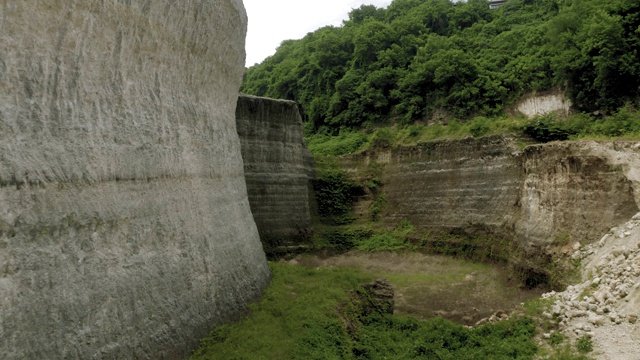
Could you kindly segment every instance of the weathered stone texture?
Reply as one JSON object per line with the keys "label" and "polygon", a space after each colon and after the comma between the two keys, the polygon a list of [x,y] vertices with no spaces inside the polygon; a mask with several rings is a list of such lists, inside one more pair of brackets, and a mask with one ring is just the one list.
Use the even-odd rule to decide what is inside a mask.
{"label": "weathered stone texture", "polygon": [[615,164],[607,150],[614,144],[579,141],[530,146],[525,149],[522,155],[522,167],[526,176],[522,185],[521,204],[521,216],[516,225],[516,233],[520,239],[538,247],[551,243],[570,239],[584,244],[596,241],[614,225],[624,223],[639,211],[634,195],[634,184],[626,174],[622,165]]}
{"label": "weathered stone texture", "polygon": [[522,98],[515,106],[518,112],[525,115],[530,118],[532,118],[554,112],[561,112],[567,115],[570,111],[572,106],[571,100],[567,98],[563,92],[557,91],[549,94],[540,94],[532,93]]}
{"label": "weathered stone texture", "polygon": [[279,245],[301,244],[310,237],[312,229],[310,208],[312,203],[311,182],[313,175],[313,159],[307,148],[303,138],[302,121],[296,103],[292,101],[270,99],[245,95],[240,95],[236,109],[237,127],[241,141],[247,187],[251,209],[263,243],[268,251]]}
{"label": "weathered stone texture", "polygon": [[246,17],[241,0],[130,1],[98,0],[36,1],[0,1],[0,355],[9,359],[103,358],[175,358],[183,356],[212,323],[237,317],[247,302],[256,298],[268,282],[269,272],[248,203],[234,112],[243,69]]}
{"label": "weathered stone texture", "polygon": [[408,220],[419,227],[448,229],[463,228],[475,225],[488,226],[496,230],[513,223],[516,215],[522,177],[519,162],[516,155],[518,151],[513,142],[502,137],[489,137],[481,139],[448,140],[424,143],[417,145],[377,151],[373,154],[366,155],[367,159],[357,161],[375,162],[383,167],[380,176],[384,184],[383,191],[387,199],[384,216],[384,221],[398,222],[402,220]]}
{"label": "weathered stone texture", "polygon": [[[592,141],[562,142],[528,146],[521,152],[513,140],[502,136],[476,139],[446,140],[394,148],[381,148],[346,157],[341,164],[351,175],[362,180],[375,168],[384,184],[378,191],[385,195],[387,201],[380,220],[391,226],[408,219],[415,226],[446,233],[474,235],[480,232],[510,240],[518,250],[510,260],[518,268],[535,276],[546,273],[545,267],[553,258],[553,249],[548,246],[561,247],[577,241],[585,245],[596,241],[614,225],[622,224],[639,211],[640,195],[640,145],[634,142],[596,142]],[[358,209],[366,208],[372,201],[364,196],[355,206],[357,216],[366,216],[367,212]]]}

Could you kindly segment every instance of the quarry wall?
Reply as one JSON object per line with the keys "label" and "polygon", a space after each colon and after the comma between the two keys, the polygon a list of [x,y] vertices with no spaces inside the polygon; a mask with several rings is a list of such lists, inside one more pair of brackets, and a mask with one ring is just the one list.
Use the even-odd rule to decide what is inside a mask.
{"label": "quarry wall", "polygon": [[592,141],[560,142],[528,146],[521,150],[514,139],[502,135],[475,139],[446,140],[392,148],[378,148],[347,157],[342,162],[343,168],[355,178],[371,176],[372,167],[376,169],[384,185],[379,190],[387,199],[379,221],[391,226],[405,219],[419,227],[453,233],[475,234],[480,230],[494,236],[506,237],[522,252],[517,260],[525,268],[537,269],[549,262],[548,245],[579,242],[585,244],[599,240],[611,227],[625,222],[638,212],[640,180],[636,169],[640,168],[638,144],[631,142],[598,142]]}
{"label": "quarry wall", "polygon": [[358,163],[381,168],[379,176],[383,183],[382,191],[386,198],[386,203],[381,221],[392,223],[408,220],[417,226],[432,229],[440,228],[446,231],[457,228],[468,228],[474,224],[492,228],[492,231],[501,232],[504,227],[512,227],[517,212],[522,177],[519,160],[517,156],[518,149],[511,140],[501,137],[488,137],[477,140],[472,138],[452,141],[446,140],[422,143],[412,146],[380,149],[351,157],[345,164],[351,173],[358,174]]}
{"label": "quarry wall", "polygon": [[5,1],[0,8],[0,354],[6,359],[134,359],[183,358],[201,335],[205,335],[213,323],[235,319],[268,283],[270,275],[247,197],[242,160],[234,115],[243,69],[246,16],[241,0],[129,1],[78,0],[58,1]]}
{"label": "quarry wall", "polygon": [[557,142],[541,145],[535,145],[525,148],[520,157],[525,176],[521,189],[519,218],[515,225],[515,240],[523,255],[518,259],[525,268],[536,269],[553,257],[550,253],[550,246],[561,247],[564,252],[574,243],[589,244],[597,241],[613,227],[624,223],[632,218],[638,211],[640,182],[636,173],[640,165],[638,149],[635,142],[619,141],[611,142],[578,141],[574,142]]}
{"label": "quarry wall", "polygon": [[244,95],[240,95],[236,111],[237,127],[240,138],[250,206],[265,248],[268,252],[279,246],[295,245],[309,240],[312,232],[312,223],[311,216],[313,200],[311,180],[314,174],[313,159],[303,139],[302,120],[295,102]]}

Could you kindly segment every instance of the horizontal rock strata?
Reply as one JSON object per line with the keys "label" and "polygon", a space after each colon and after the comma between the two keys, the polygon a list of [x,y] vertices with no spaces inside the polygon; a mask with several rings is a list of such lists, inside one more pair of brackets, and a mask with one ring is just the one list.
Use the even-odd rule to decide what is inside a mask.
{"label": "horizontal rock strata", "polygon": [[385,157],[379,158],[379,162],[385,164],[382,179],[385,185],[384,190],[388,200],[385,217],[393,221],[408,220],[423,227],[432,228],[449,228],[464,227],[474,224],[480,224],[494,228],[499,228],[511,223],[516,212],[522,176],[514,144],[501,137],[490,137],[479,140],[469,139],[454,141],[440,141],[420,144],[415,146],[398,148],[385,153]]}
{"label": "horizontal rock strata", "polygon": [[40,1],[8,1],[0,6],[0,355],[8,359],[80,359],[182,358],[213,323],[238,317],[247,302],[257,297],[268,282],[269,273],[248,202],[234,112],[243,69],[246,16],[240,0],[167,1],[161,0],[100,1],[96,0]]}
{"label": "horizontal rock strata", "polygon": [[313,160],[303,139],[302,122],[296,103],[292,101],[270,99],[245,95],[240,95],[236,111],[238,133],[241,141],[247,187],[250,205],[262,241],[267,251],[273,251],[275,247],[298,244],[309,239],[312,230],[311,221],[311,206],[312,202],[311,181],[313,174]]}
{"label": "horizontal rock strata", "polygon": [[[477,234],[478,230],[510,241],[518,247],[520,256],[513,259],[522,270],[545,271],[544,266],[553,261],[547,247],[551,245],[558,246],[577,241],[584,244],[596,241],[614,224],[624,223],[638,211],[640,178],[636,170],[640,164],[640,151],[634,142],[597,142],[591,141],[563,142],[529,146],[520,151],[513,139],[499,136],[476,139],[446,140],[393,148],[383,147],[346,157],[341,164],[355,178],[366,179],[376,172],[384,184],[378,191],[386,197],[386,203],[380,221],[394,225],[405,219],[417,226],[457,234]],[[356,204],[356,214],[366,215],[361,204]]]}

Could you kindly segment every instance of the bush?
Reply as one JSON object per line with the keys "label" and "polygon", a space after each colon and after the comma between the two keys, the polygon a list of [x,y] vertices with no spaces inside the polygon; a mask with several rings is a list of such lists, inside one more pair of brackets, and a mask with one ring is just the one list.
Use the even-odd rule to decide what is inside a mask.
{"label": "bush", "polygon": [[614,114],[605,118],[605,119],[597,121],[593,121],[589,133],[596,135],[604,135],[608,137],[617,137],[640,132],[640,112],[636,111],[629,105],[621,108]]}
{"label": "bush", "polygon": [[523,133],[537,141],[545,143],[552,141],[558,141],[567,140],[572,136],[578,134],[577,130],[571,127],[571,123],[557,118],[552,115],[545,115],[528,122],[523,128]]}
{"label": "bush", "polygon": [[409,249],[413,248],[412,244],[406,241],[403,238],[391,233],[385,232],[381,233],[375,234],[366,239],[364,239],[358,244],[357,249],[363,251],[392,251]]}
{"label": "bush", "polygon": [[334,169],[322,171],[318,174],[318,178],[313,181],[313,186],[315,193],[318,206],[319,215],[324,217],[339,216],[347,214],[351,208],[353,200],[353,195],[362,189],[351,180],[340,170]]}
{"label": "bush", "polygon": [[395,134],[393,130],[388,128],[379,128],[373,133],[371,143],[373,147],[384,147],[393,146],[395,138]]}
{"label": "bush", "polygon": [[369,143],[369,138],[367,134],[363,132],[353,131],[342,131],[336,136],[332,136],[325,134],[316,134],[305,137],[310,151],[315,156],[341,156],[357,152],[364,148]]}
{"label": "bush", "polygon": [[390,316],[373,316],[364,320],[363,333],[360,337],[362,344],[370,358],[383,358],[389,355],[393,358],[408,359],[418,358],[427,359],[532,359],[538,349],[532,340],[535,333],[535,324],[529,319],[511,320],[470,329],[440,318],[432,319],[422,322],[409,318],[404,319]]}
{"label": "bush", "polygon": [[351,228],[344,226],[346,227],[339,227],[339,229],[320,232],[317,233],[315,237],[315,246],[318,248],[323,248],[327,247],[342,250],[346,250],[352,248],[365,239],[371,237],[372,233],[370,230],[359,228]]}
{"label": "bush", "polygon": [[479,137],[486,135],[489,132],[490,128],[490,124],[488,119],[484,117],[476,117],[472,122],[470,125],[469,130],[472,136],[476,138]]}
{"label": "bush", "polygon": [[380,193],[375,196],[375,197],[369,209],[370,213],[371,220],[375,222],[379,220],[379,216],[385,205],[387,201],[385,196],[384,193]]}
{"label": "bush", "polygon": [[551,334],[548,341],[550,345],[555,346],[557,346],[563,342],[564,342],[565,338],[563,334],[559,332],[555,332]]}

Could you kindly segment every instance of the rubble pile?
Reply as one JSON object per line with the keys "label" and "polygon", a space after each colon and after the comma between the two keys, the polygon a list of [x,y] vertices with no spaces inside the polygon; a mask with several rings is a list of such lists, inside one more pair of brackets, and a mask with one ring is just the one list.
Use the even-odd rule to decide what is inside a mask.
{"label": "rubble pile", "polygon": [[[580,262],[582,282],[568,287],[565,291],[545,293],[542,298],[555,300],[553,304],[544,315],[559,322],[559,330],[573,338],[589,335],[597,345],[598,340],[606,342],[608,338],[614,338],[617,332],[627,335],[638,333],[640,310],[640,212],[622,226],[614,228],[598,242],[585,246],[576,243],[573,247],[572,259]],[[612,344],[601,344],[599,348],[605,348]],[[551,334],[545,334],[546,338]]]}

